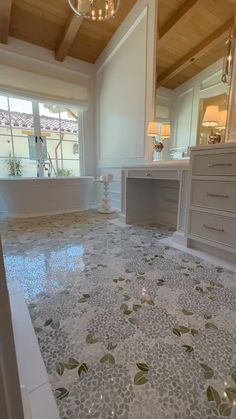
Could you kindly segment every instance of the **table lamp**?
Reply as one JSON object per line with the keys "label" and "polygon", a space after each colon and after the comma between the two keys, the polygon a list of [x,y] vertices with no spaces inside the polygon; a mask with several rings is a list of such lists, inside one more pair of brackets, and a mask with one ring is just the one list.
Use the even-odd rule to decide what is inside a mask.
{"label": "table lamp", "polygon": [[211,144],[220,143],[222,137],[218,134],[214,133],[214,128],[218,126],[219,124],[219,107],[215,105],[211,105],[207,107],[205,111],[202,123],[202,125],[210,128],[211,129],[210,134],[208,138],[208,144]]}

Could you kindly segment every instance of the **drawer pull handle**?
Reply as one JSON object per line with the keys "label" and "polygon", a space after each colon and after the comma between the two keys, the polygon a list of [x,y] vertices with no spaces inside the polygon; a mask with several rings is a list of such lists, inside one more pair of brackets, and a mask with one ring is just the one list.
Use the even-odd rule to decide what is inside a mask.
{"label": "drawer pull handle", "polygon": [[207,192],[206,194],[208,197],[212,197],[225,198],[229,198],[229,197],[226,193],[225,195],[223,194],[216,194]]}
{"label": "drawer pull handle", "polygon": [[232,163],[209,163],[208,166],[209,167],[224,166],[232,166]]}
{"label": "drawer pull handle", "polygon": [[224,232],[224,229],[222,229],[224,228],[220,229],[206,225],[207,224],[203,224],[202,226],[207,229],[219,232]]}
{"label": "drawer pull handle", "polygon": [[145,173],[146,178],[147,177],[150,177],[151,175],[151,173]]}

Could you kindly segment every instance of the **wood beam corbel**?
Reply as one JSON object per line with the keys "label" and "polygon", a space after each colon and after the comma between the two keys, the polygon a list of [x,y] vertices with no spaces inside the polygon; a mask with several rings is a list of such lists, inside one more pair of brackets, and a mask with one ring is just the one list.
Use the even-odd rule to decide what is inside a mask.
{"label": "wood beam corbel", "polygon": [[9,30],[10,24],[11,10],[12,4],[12,0],[1,0],[0,13],[0,42],[6,44],[7,44],[8,40]]}
{"label": "wood beam corbel", "polygon": [[230,28],[232,27],[234,20],[233,18],[227,21],[218,29],[206,38],[181,59],[179,60],[167,70],[161,74],[160,74],[158,78],[157,87],[163,85],[189,66],[194,62],[213,48],[219,44],[219,42],[224,41]]}
{"label": "wood beam corbel", "polygon": [[74,13],[72,13],[68,20],[62,36],[55,52],[55,56],[56,60],[61,61],[63,61],[68,53],[73,44],[73,43],[82,23],[83,19],[83,18],[78,16]]}

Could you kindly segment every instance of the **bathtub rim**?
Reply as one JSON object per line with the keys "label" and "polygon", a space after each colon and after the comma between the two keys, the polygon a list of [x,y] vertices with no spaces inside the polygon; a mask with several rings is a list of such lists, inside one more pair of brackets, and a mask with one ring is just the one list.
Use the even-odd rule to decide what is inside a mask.
{"label": "bathtub rim", "polygon": [[95,180],[95,177],[93,176],[73,176],[69,177],[65,176],[53,177],[44,177],[40,178],[36,177],[15,177],[11,176],[13,177],[8,177],[0,178],[0,182],[5,181],[9,182],[16,181],[57,181],[66,180],[70,181],[79,180]]}

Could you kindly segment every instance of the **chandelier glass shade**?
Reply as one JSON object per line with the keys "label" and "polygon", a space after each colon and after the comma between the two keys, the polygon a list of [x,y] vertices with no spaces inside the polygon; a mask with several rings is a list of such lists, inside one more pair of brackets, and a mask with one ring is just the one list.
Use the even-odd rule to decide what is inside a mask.
{"label": "chandelier glass shade", "polygon": [[70,6],[74,12],[81,17],[95,21],[100,21],[108,19],[114,17],[118,10],[120,2],[120,0],[67,0]]}

